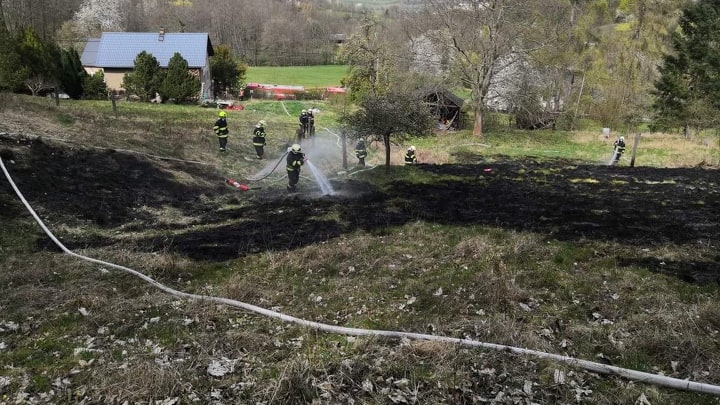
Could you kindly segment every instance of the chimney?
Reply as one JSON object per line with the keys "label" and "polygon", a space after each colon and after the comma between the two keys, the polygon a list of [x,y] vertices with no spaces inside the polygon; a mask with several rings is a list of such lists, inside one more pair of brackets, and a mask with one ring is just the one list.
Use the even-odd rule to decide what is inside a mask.
{"label": "chimney", "polygon": [[158,41],[162,42],[164,39],[165,31],[164,27],[161,27],[159,33]]}

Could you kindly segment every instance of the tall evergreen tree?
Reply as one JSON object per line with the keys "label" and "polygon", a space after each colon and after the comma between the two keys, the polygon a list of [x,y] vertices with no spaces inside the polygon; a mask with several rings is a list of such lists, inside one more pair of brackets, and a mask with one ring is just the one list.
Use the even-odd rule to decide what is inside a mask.
{"label": "tall evergreen tree", "polygon": [[24,83],[26,87],[33,95],[37,95],[41,91],[51,89],[56,87],[58,83],[57,79],[60,54],[59,48],[53,43],[44,40],[39,37],[33,28],[27,28],[23,32],[20,44],[20,58],[22,65],[27,73],[27,75],[24,79]]}
{"label": "tall evergreen tree", "polygon": [[244,80],[247,69],[247,66],[237,60],[229,46],[225,45],[220,45],[215,48],[215,53],[211,60],[211,69],[214,86],[213,91],[215,98],[224,92],[237,93],[241,86],[241,84]]}
{"label": "tall evergreen tree", "polygon": [[18,45],[19,39],[7,30],[6,25],[0,13],[0,55],[3,55],[0,58],[0,90],[16,90],[21,88],[25,78],[28,74],[27,69],[23,68],[19,52]]}
{"label": "tall evergreen tree", "polygon": [[200,87],[200,82],[199,78],[193,75],[189,70],[188,62],[184,59],[180,53],[175,53],[168,63],[168,69],[159,91],[160,94],[163,99],[174,99],[176,103],[180,103],[186,100],[199,95]]}
{"label": "tall evergreen tree", "polygon": [[653,105],[656,114],[653,126],[657,129],[682,128],[695,127],[699,129],[713,126],[718,122],[715,117],[720,110],[720,0],[700,0],[687,4],[679,20],[679,30],[672,34],[672,44],[675,52],[665,56],[663,64],[660,68],[660,78],[656,81],[653,94],[657,97]]}
{"label": "tall evergreen tree", "polygon": [[88,75],[84,78],[83,87],[83,97],[87,99],[100,100],[107,99],[108,95],[108,89],[106,84],[104,80],[104,74],[102,70],[100,70],[92,75]]}
{"label": "tall evergreen tree", "polygon": [[87,74],[82,66],[78,52],[73,48],[61,49],[60,68],[58,78],[60,86],[64,92],[74,99],[81,99],[83,92],[83,83]]}
{"label": "tall evergreen tree", "polygon": [[125,75],[123,79],[123,88],[130,94],[138,95],[142,101],[148,101],[156,95],[159,91],[165,75],[157,59],[151,54],[145,51],[141,51],[134,61],[134,71]]}

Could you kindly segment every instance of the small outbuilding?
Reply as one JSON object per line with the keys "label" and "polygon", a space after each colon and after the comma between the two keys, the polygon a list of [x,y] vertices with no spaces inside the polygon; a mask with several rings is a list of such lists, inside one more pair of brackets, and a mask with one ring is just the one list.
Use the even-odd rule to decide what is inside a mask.
{"label": "small outbuilding", "polygon": [[457,130],[463,127],[463,119],[462,108],[465,101],[448,90],[442,87],[431,87],[421,90],[420,95],[422,99],[430,108],[437,120],[438,125],[438,129],[445,130],[453,129]]}

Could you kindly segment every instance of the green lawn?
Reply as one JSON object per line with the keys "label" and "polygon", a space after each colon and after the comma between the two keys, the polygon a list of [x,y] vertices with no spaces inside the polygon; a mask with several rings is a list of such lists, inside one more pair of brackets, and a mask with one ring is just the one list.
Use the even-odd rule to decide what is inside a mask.
{"label": "green lawn", "polygon": [[268,67],[267,66],[249,67],[247,71],[246,78],[247,83],[259,83],[268,84],[305,86],[306,88],[329,87],[340,86],[341,79],[346,76],[348,67],[345,65],[319,65],[317,66]]}

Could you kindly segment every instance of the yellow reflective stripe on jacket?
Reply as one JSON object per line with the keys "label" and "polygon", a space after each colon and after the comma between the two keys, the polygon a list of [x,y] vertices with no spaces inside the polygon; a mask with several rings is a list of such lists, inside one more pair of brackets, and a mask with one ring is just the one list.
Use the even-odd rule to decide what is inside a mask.
{"label": "yellow reflective stripe on jacket", "polygon": [[228,135],[228,131],[227,127],[214,126],[213,129],[217,136],[224,136],[226,137]]}

